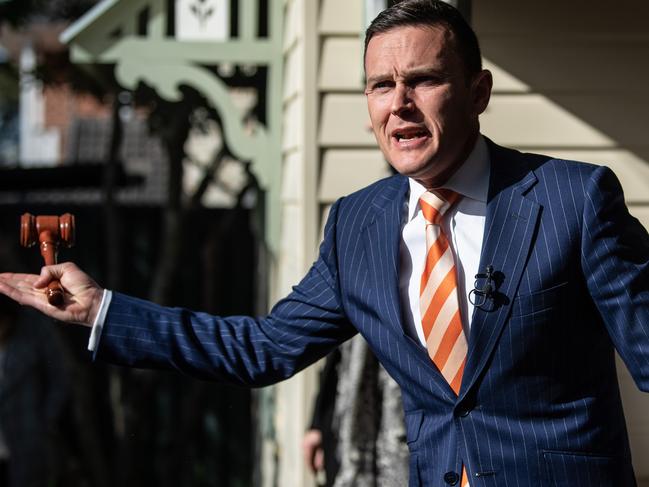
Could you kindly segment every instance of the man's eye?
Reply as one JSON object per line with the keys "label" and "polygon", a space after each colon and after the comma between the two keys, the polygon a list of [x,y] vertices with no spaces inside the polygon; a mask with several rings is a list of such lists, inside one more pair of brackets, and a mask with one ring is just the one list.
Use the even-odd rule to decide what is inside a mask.
{"label": "man's eye", "polygon": [[380,81],[373,83],[371,87],[371,91],[384,91],[390,89],[393,85],[395,83],[385,80],[387,81]]}
{"label": "man's eye", "polygon": [[432,86],[440,84],[440,78],[433,76],[421,76],[412,79],[409,83],[412,86]]}

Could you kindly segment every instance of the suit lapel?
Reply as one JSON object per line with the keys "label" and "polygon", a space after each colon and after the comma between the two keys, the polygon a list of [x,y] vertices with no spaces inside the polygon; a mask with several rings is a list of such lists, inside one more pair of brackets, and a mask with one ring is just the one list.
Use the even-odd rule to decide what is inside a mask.
{"label": "suit lapel", "polygon": [[484,368],[503,330],[511,307],[511,303],[518,287],[529,253],[538,224],[540,205],[523,195],[537,182],[536,176],[526,165],[518,153],[490,144],[491,170],[489,195],[487,205],[484,238],[479,270],[483,271],[488,265],[492,265],[495,272],[502,272],[502,281],[497,290],[499,301],[493,310],[485,310],[475,307],[469,339],[469,348],[460,395],[461,399],[475,382]]}
{"label": "suit lapel", "polygon": [[[491,164],[491,175],[482,252],[479,267],[482,271],[487,265],[491,265],[505,277],[498,289],[503,302],[494,311],[484,311],[475,307],[471,328],[467,361],[460,393],[461,399],[475,382],[484,368],[504,328],[512,302],[525,266],[538,224],[540,208],[537,203],[525,197],[525,193],[537,182],[536,177],[517,152],[499,147],[489,141]],[[377,291],[377,315],[384,325],[404,336],[412,353],[422,357],[421,362],[433,372],[432,376],[441,391],[451,399],[453,395],[451,388],[429,358],[425,349],[405,334],[402,322],[401,298],[398,287],[400,231],[403,214],[403,206],[408,188],[408,178],[397,176],[373,199],[371,209],[373,213],[365,227],[361,229],[371,282]]]}
{"label": "suit lapel", "polygon": [[403,206],[408,188],[408,181],[406,177],[395,176],[390,181],[388,186],[374,197],[371,209],[374,213],[366,226],[362,229],[364,246],[371,279],[370,281],[377,291],[375,303],[380,311],[379,317],[390,327],[401,327],[401,302],[398,289],[399,248],[402,213]]}
{"label": "suit lapel", "polygon": [[388,188],[375,197],[372,205],[374,213],[366,226],[362,229],[366,259],[372,285],[376,290],[376,301],[377,317],[384,325],[402,336],[412,356],[429,371],[437,390],[449,401],[455,401],[455,394],[445,379],[430,359],[426,350],[419,342],[407,335],[404,329],[401,298],[399,291],[400,243],[403,212],[409,186],[407,177],[397,176]]}

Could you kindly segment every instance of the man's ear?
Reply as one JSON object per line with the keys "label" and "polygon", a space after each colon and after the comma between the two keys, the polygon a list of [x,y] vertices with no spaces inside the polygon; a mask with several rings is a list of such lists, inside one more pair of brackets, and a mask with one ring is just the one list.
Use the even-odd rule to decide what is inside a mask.
{"label": "man's ear", "polygon": [[489,103],[493,82],[493,78],[491,72],[488,70],[483,70],[475,76],[472,83],[472,93],[473,105],[476,115],[482,114],[486,109]]}

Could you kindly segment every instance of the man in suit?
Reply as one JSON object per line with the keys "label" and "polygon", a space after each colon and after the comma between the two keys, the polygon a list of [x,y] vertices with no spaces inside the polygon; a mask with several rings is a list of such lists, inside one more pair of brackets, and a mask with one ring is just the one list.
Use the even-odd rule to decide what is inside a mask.
{"label": "man in suit", "polygon": [[[259,386],[288,378],[360,331],[382,363],[402,388],[410,456],[410,485],[532,486],[626,486],[635,485],[614,362],[616,348],[641,389],[649,390],[649,235],[627,211],[619,182],[608,168],[518,152],[495,145],[479,134],[478,116],[487,108],[491,87],[491,74],[481,68],[479,47],[473,32],[454,9],[437,0],[406,0],[381,13],[367,30],[365,61],[369,115],[380,148],[399,175],[378,182],[333,204],[318,258],[302,281],[263,318],[211,316],[186,310],[165,308],[117,293],[105,291],[71,263],[45,268],[39,276],[5,274],[0,277],[1,291],[56,318],[94,326],[90,343],[96,357],[129,366],[175,368],[199,377]],[[55,276],[67,290],[65,305],[58,309],[47,305],[41,289]],[[489,276],[478,279],[476,292],[472,292],[476,273]]]}

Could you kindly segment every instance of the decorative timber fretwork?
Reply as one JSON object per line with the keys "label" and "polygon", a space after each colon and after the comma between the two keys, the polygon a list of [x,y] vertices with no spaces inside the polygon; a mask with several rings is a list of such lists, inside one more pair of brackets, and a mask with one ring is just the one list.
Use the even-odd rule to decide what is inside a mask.
{"label": "decorative timber fretwork", "polygon": [[[115,77],[123,88],[133,90],[141,83],[151,86],[163,98],[169,101],[179,101],[183,95],[180,87],[187,86],[199,91],[219,114],[224,141],[237,159],[250,162],[252,171],[265,194],[265,223],[266,241],[272,253],[276,250],[279,238],[279,191],[281,164],[281,148],[282,4],[281,0],[103,0],[64,32],[60,39],[69,46],[73,62],[80,64],[103,64],[115,66]],[[258,91],[257,124],[252,124],[233,101],[231,87],[219,73],[223,66],[240,73],[251,73],[251,87]]]}

